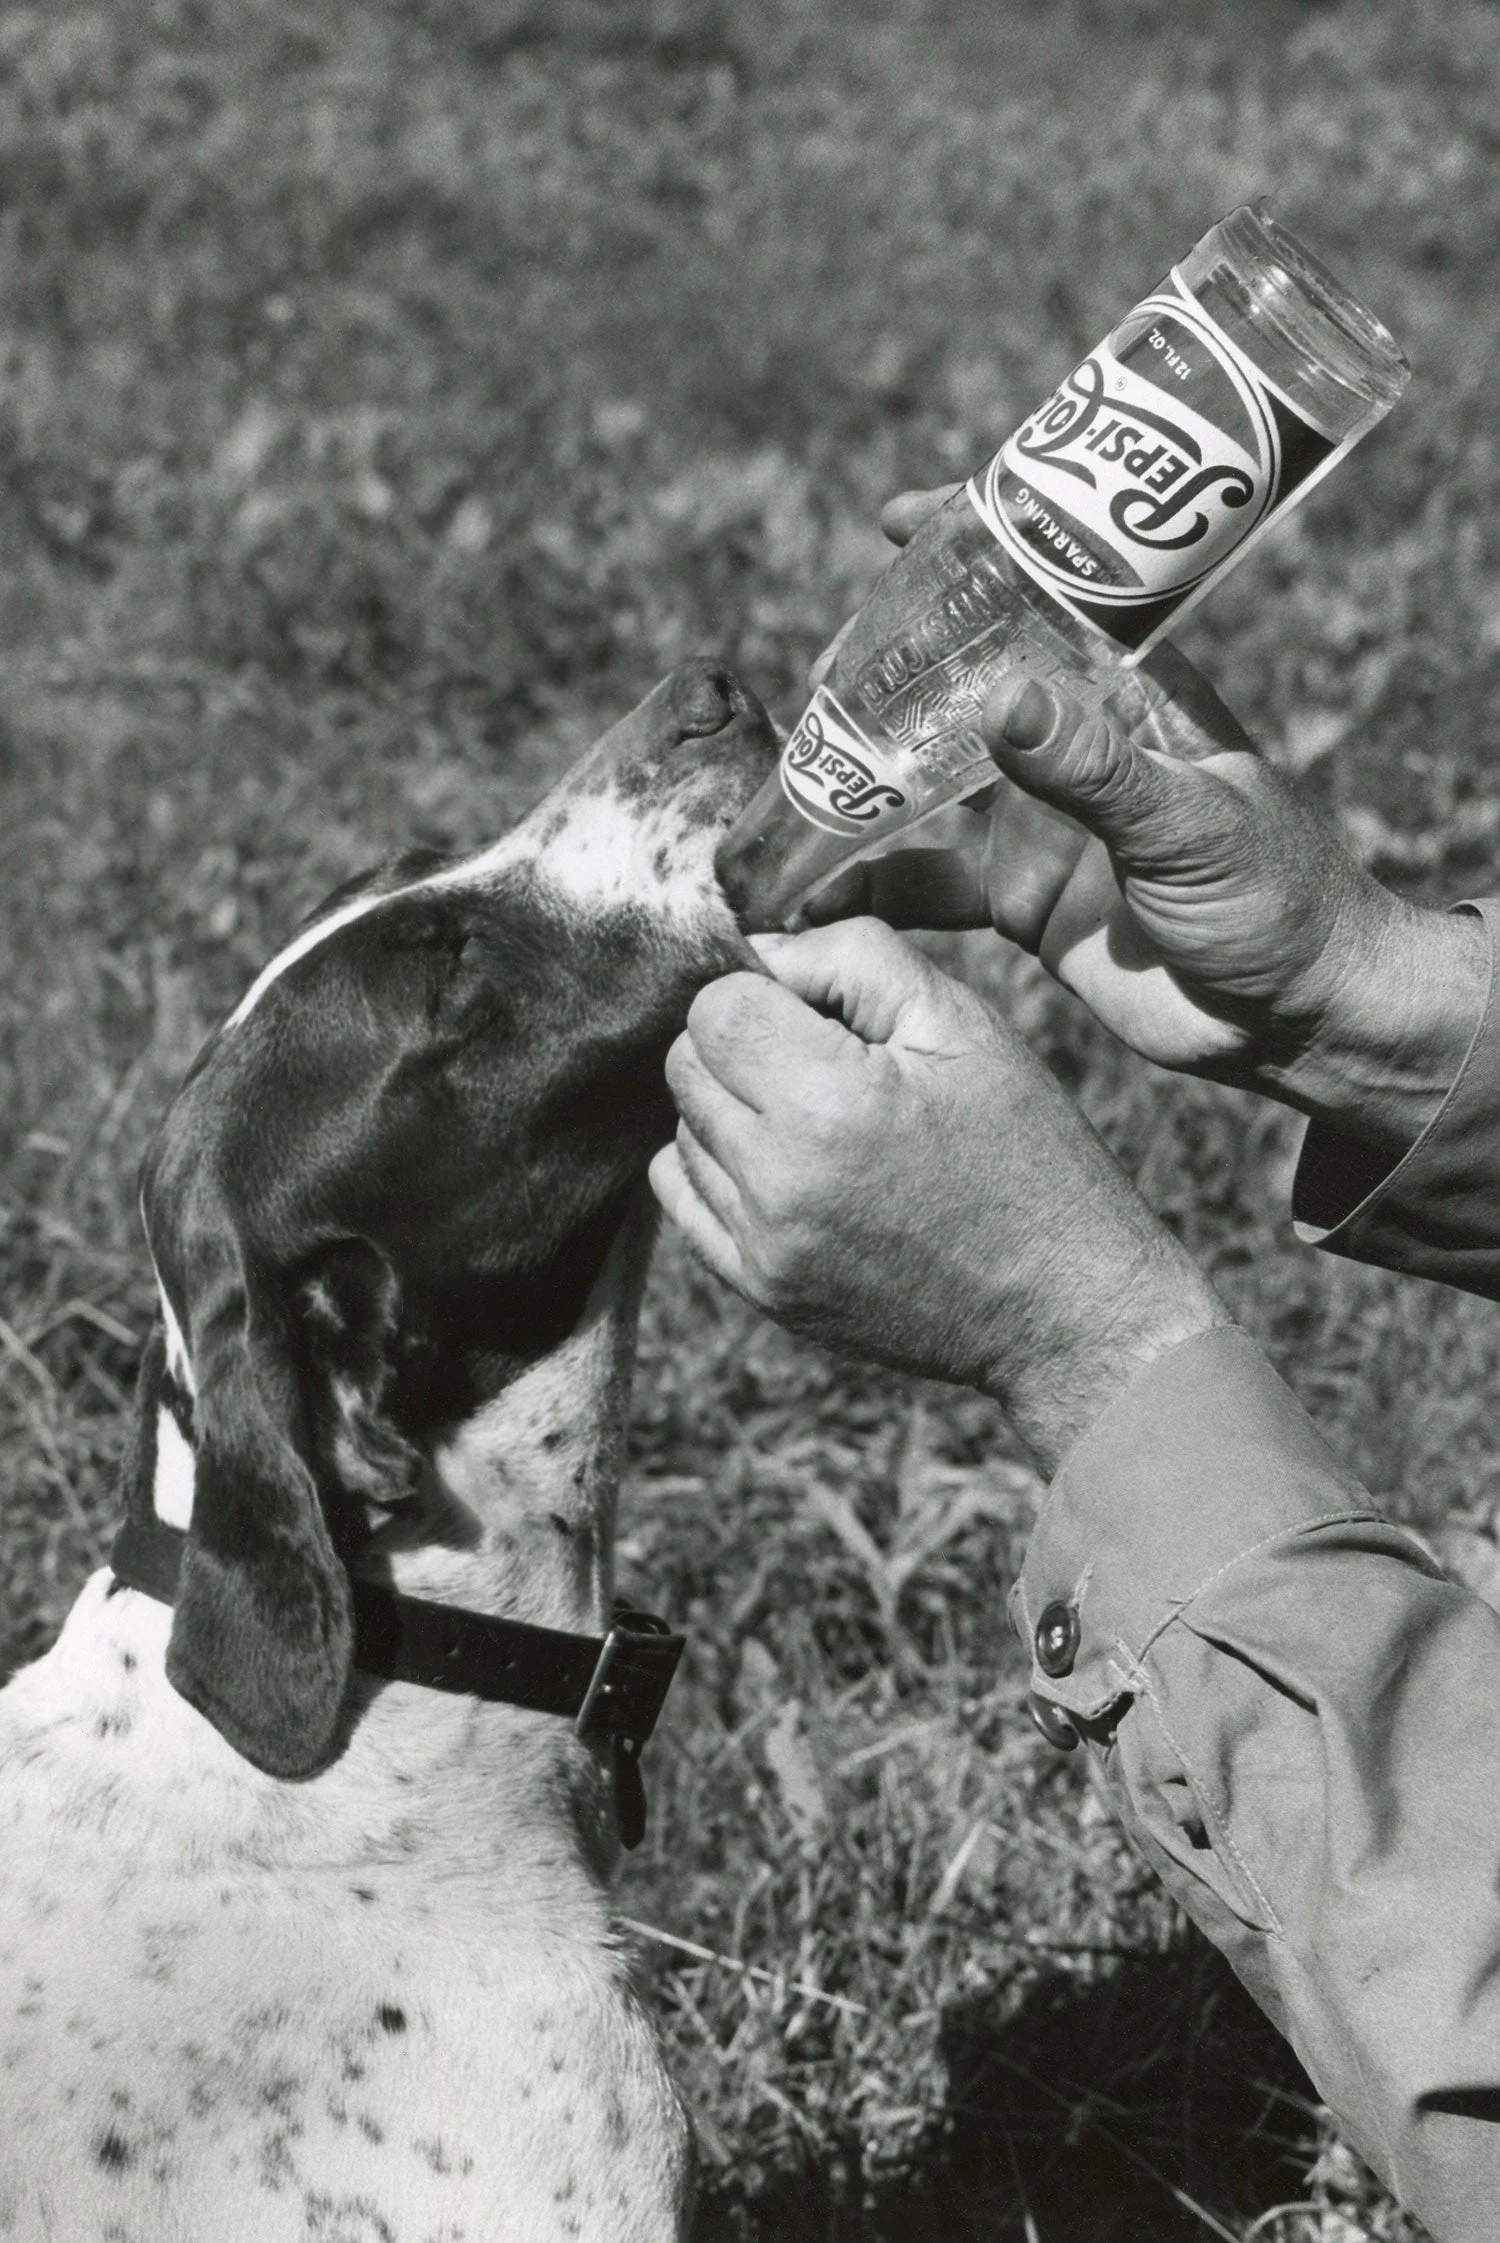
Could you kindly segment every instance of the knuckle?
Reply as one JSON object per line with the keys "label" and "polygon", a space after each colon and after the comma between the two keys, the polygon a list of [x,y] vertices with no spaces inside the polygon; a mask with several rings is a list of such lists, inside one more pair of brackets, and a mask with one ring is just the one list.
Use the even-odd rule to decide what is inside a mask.
{"label": "knuckle", "polygon": [[688,1011],[684,1038],[690,1045],[705,1035],[712,1033],[716,1024],[723,1018],[730,1002],[726,980],[732,980],[733,976],[711,982],[699,990],[692,1000]]}
{"label": "knuckle", "polygon": [[779,1163],[773,1171],[753,1178],[749,1186],[749,1196],[762,1233],[769,1246],[774,1244],[778,1252],[783,1250],[786,1241],[801,1224],[807,1204],[807,1188],[801,1167]]}
{"label": "knuckle", "polygon": [[680,1067],[705,1037],[711,1035],[722,1002],[717,993],[720,986],[716,983],[711,983],[698,991],[691,1001],[682,1033],[672,1045],[668,1066],[675,1059]]}
{"label": "knuckle", "polygon": [[802,1086],[797,1119],[797,1186],[807,1204],[826,1202],[862,1163],[862,1148],[879,1135],[885,1110],[879,1088],[864,1078],[862,1071],[851,1070],[837,1079],[822,1077]]}
{"label": "knuckle", "polygon": [[694,1000],[689,1010],[686,1033],[690,1049],[689,1065],[718,1076],[722,1063],[732,1055],[763,1055],[768,1051],[771,1029],[766,1017],[766,993],[769,985],[761,974],[739,971],[707,986]]}
{"label": "knuckle", "polygon": [[790,1266],[816,1257],[837,1222],[839,1166],[809,1153],[800,1141],[790,1153],[748,1180],[744,1190],[758,1236],[779,1264]]}
{"label": "knuckle", "polygon": [[759,1299],[773,1311],[787,1312],[806,1298],[817,1263],[812,1235],[797,1221],[786,1221],[758,1238],[749,1258]]}
{"label": "knuckle", "polygon": [[887,968],[899,964],[906,966],[917,955],[899,933],[880,917],[868,912],[845,923],[847,947],[852,959]]}
{"label": "knuckle", "polygon": [[664,1074],[669,1087],[675,1092],[680,1088],[694,1066],[694,1055],[689,1035],[685,1033],[678,1036],[669,1048],[664,1065]]}

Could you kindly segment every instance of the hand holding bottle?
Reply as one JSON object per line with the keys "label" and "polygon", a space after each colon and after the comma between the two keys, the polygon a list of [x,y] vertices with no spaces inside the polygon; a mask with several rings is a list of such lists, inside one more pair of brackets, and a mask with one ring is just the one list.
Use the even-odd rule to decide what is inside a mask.
{"label": "hand holding bottle", "polygon": [[774,773],[723,841],[716,860],[721,883],[748,930],[793,925],[806,898],[844,865],[939,808],[990,784],[990,759],[979,721],[990,691],[1008,672],[1031,671],[1091,708],[1110,701],[1159,642],[1170,619],[1198,601],[1281,515],[1326,475],[1398,397],[1409,370],[1391,337],[1301,245],[1260,211],[1246,207],[1231,213],[1075,367],[979,472],[914,523],[904,549],[839,637]]}
{"label": "hand holding bottle", "polygon": [[[1332,1122],[1394,1157],[1419,1134],[1459,1069],[1485,996],[1488,947],[1477,919],[1420,909],[1385,890],[1349,856],[1332,827],[1263,759],[1230,711],[1183,655],[1161,644],[1114,699],[1114,722],[1017,673],[991,696],[981,726],[1001,779],[968,847],[903,850],[853,865],[817,893],[805,914],[815,924],[871,912],[896,927],[994,928],[1034,954],[1130,1047],[1160,1064],[1255,1088]],[[947,493],[904,493],[882,517],[899,543]],[[1134,724],[1118,722],[1134,702]]]}

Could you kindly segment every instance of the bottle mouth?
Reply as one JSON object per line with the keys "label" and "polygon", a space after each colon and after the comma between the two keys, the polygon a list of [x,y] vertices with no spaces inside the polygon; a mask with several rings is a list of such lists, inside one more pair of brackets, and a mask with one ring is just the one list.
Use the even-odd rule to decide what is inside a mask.
{"label": "bottle mouth", "polygon": [[1408,360],[1387,328],[1354,297],[1297,237],[1277,222],[1262,202],[1237,208],[1222,222],[1223,235],[1234,247],[1262,252],[1247,258],[1238,275],[1264,316],[1274,321],[1295,346],[1319,360],[1323,377],[1367,400],[1382,413],[1400,397],[1411,372]]}

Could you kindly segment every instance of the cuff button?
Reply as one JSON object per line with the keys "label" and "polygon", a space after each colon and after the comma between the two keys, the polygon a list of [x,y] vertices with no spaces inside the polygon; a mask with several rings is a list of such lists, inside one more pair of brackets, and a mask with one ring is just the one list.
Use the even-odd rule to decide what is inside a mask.
{"label": "cuff button", "polygon": [[1079,1646],[1081,1631],[1077,1611],[1071,1604],[1055,1601],[1045,1606],[1035,1629],[1035,1646],[1037,1662],[1048,1678],[1061,1679],[1071,1673]]}
{"label": "cuff button", "polygon": [[1033,1691],[1027,1697],[1027,1710],[1036,1728],[1045,1741],[1057,1751],[1071,1752],[1080,1742],[1079,1733],[1074,1724],[1061,1707]]}

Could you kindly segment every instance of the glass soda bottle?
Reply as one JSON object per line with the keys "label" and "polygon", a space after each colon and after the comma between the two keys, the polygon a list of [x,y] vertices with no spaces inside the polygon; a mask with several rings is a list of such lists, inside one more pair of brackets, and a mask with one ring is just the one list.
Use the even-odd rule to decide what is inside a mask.
{"label": "glass soda bottle", "polygon": [[718,875],[750,931],[787,926],[807,893],[855,858],[937,808],[991,784],[996,775],[976,721],[996,680],[1017,665],[1051,679],[1089,706],[1104,703],[1152,646],[1398,399],[1410,370],[1392,336],[1262,207],[1241,206],[1220,222],[1015,431],[992,459],[921,527],[854,617],[769,779],[719,847]]}

